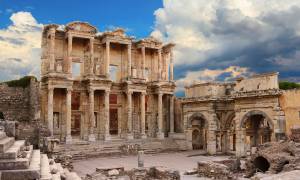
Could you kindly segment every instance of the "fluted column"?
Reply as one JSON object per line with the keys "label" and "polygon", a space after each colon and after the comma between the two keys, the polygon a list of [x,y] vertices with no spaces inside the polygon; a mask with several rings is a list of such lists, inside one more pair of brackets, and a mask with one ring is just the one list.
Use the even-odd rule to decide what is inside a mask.
{"label": "fluted column", "polygon": [[71,57],[72,53],[72,41],[73,37],[70,35],[68,35],[68,45],[67,60],[67,73],[71,73],[70,74],[72,73],[72,55]]}
{"label": "fluted column", "polygon": [[160,139],[164,139],[163,124],[162,109],[162,99],[163,95],[160,91],[158,94],[158,132],[157,137]]}
{"label": "fluted column", "polygon": [[128,68],[127,66],[128,72],[128,78],[131,78],[131,51],[132,45],[130,44],[128,44]]}
{"label": "fluted column", "polygon": [[162,54],[161,49],[158,49],[158,80],[161,80],[162,64]]}
{"label": "fluted column", "polygon": [[66,102],[66,144],[70,144],[72,142],[71,129],[71,101],[72,89],[67,89]]}
{"label": "fluted column", "polygon": [[132,124],[132,93],[133,93],[132,91],[128,91],[127,94],[127,112],[128,116],[127,123],[127,139],[133,139]]}
{"label": "fluted column", "polygon": [[175,96],[171,95],[170,100],[170,134],[173,134],[174,132],[174,97]]}
{"label": "fluted column", "polygon": [[142,70],[142,79],[145,79],[145,57],[146,59],[145,51],[145,47],[144,45],[141,49],[142,53],[142,67],[141,72]]}
{"label": "fluted column", "polygon": [[48,128],[50,131],[52,137],[53,135],[53,97],[54,89],[53,87],[49,87],[48,90],[48,109],[47,107],[48,111]]}
{"label": "fluted column", "polygon": [[90,124],[89,131],[89,135],[88,140],[92,142],[96,140],[95,137],[94,131],[95,127],[95,123],[94,108],[94,89],[90,88],[92,89],[89,89],[89,114]]}
{"label": "fluted column", "polygon": [[94,73],[94,38],[90,38],[90,59],[91,57],[90,62],[90,74],[93,75]]}
{"label": "fluted column", "polygon": [[108,41],[106,41],[106,76],[109,77],[109,73],[110,59],[110,42]]}
{"label": "fluted column", "polygon": [[50,70],[51,72],[54,71],[55,67],[54,69],[55,61],[55,33],[56,29],[55,28],[51,28],[49,34],[50,32],[50,45],[49,54],[50,66]]}
{"label": "fluted column", "polygon": [[105,121],[105,131],[104,140],[107,141],[111,139],[110,136],[110,127],[109,120],[110,122],[109,109],[109,98],[110,92],[109,90],[105,90],[105,98],[104,96],[105,102],[104,101],[105,107],[104,106]]}
{"label": "fluted column", "polygon": [[173,81],[174,79],[174,71],[173,56],[173,50],[171,50],[170,53],[170,81]]}
{"label": "fluted column", "polygon": [[143,139],[147,138],[145,131],[145,94],[147,93],[143,92],[142,92],[140,97],[141,107],[141,138]]}

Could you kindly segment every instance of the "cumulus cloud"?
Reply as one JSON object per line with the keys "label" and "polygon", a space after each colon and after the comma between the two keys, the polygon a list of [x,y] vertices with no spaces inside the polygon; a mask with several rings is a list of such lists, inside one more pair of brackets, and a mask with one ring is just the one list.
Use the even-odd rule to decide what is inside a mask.
{"label": "cumulus cloud", "polygon": [[42,24],[39,24],[30,12],[21,12],[12,13],[10,19],[13,23],[6,28],[0,30],[0,70],[1,74],[0,77],[0,81],[2,80],[15,79],[25,75],[32,75],[39,76],[40,70],[40,50],[41,38]]}
{"label": "cumulus cloud", "polygon": [[249,72],[247,68],[243,68],[236,66],[231,66],[225,69],[218,69],[210,70],[212,69],[207,69],[196,71],[187,71],[186,75],[183,78],[179,78],[176,82],[177,87],[177,91],[183,91],[185,86],[192,85],[190,84],[212,81],[218,81],[220,77],[225,80],[228,81],[232,80],[235,78],[244,76],[248,76],[252,74],[254,74]]}
{"label": "cumulus cloud", "polygon": [[175,56],[175,77],[181,81],[182,79],[189,80],[190,72],[198,73],[197,78],[204,79],[198,76],[204,76],[203,71],[218,72],[219,69],[226,69],[229,67],[235,67],[246,68],[249,74],[251,72],[259,73],[271,71],[279,71],[282,79],[295,79],[300,80],[299,61],[300,53],[300,22],[298,17],[300,17],[300,0],[291,0],[287,2],[286,0],[223,0],[163,0],[163,7],[154,12],[156,18],[154,31],[152,33],[153,36],[167,42],[170,41],[176,43]]}

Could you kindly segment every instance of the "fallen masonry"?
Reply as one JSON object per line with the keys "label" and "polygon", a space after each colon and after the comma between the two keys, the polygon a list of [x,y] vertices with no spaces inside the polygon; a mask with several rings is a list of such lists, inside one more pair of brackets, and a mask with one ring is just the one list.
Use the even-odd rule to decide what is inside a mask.
{"label": "fallen masonry", "polygon": [[161,170],[155,167],[145,168],[138,168],[126,171],[125,172],[124,167],[110,167],[106,168],[96,168],[95,172],[91,174],[87,174],[87,176],[83,179],[86,180],[105,180],[109,179],[122,180],[144,180],[142,179],[151,180],[156,180],[160,179],[167,180],[180,180],[180,175],[178,171],[165,170]]}
{"label": "fallen masonry", "polygon": [[39,149],[33,149],[33,146],[26,143],[25,140],[17,140],[13,137],[8,137],[3,130],[5,128],[1,128],[0,135],[0,168],[1,180],[32,180],[36,179],[51,180],[55,180],[66,179],[72,180],[81,179],[74,172],[70,172],[66,169],[62,168],[61,163],[55,163],[53,159],[49,159],[47,155],[41,153]]}

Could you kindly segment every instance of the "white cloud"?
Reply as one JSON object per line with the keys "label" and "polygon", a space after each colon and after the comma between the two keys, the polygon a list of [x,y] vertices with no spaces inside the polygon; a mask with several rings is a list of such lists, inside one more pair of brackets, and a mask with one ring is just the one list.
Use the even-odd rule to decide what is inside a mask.
{"label": "white cloud", "polygon": [[212,81],[216,81],[218,77],[225,73],[228,73],[228,76],[224,79],[226,80],[230,80],[237,77],[253,74],[250,72],[249,72],[247,68],[244,68],[236,66],[231,66],[225,69],[214,69],[216,70],[206,69],[198,71],[188,71],[185,76],[186,77],[181,78],[176,81],[177,89],[177,91],[183,91],[185,86],[192,85],[190,84],[196,83]]}
{"label": "white cloud", "polygon": [[0,72],[1,70],[0,80],[14,79],[26,75],[32,75],[39,76],[40,70],[40,54],[41,38],[42,24],[39,24],[31,14],[30,12],[21,12],[12,13],[10,19],[13,23],[6,28],[0,30]]}
{"label": "white cloud", "polygon": [[[288,29],[296,31],[300,34],[300,24],[298,20],[283,19],[282,24],[275,24],[274,21],[279,19],[277,15],[281,16],[281,13],[291,12],[296,7],[300,8],[300,0],[269,0],[189,0],[163,0],[163,7],[155,11],[156,20],[155,23],[155,28],[152,35],[164,41],[170,41],[176,43],[175,55],[175,65],[191,65],[203,63],[214,57],[221,56],[225,52],[234,51],[238,51],[248,47],[258,42],[265,42],[277,38]],[[281,25],[285,23],[291,24],[289,28]],[[275,19],[267,19],[271,17],[275,17]]]}

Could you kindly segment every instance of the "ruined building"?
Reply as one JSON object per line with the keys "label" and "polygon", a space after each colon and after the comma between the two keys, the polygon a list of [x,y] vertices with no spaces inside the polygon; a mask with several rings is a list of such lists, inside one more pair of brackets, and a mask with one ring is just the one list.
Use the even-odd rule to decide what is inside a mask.
{"label": "ruined building", "polygon": [[240,78],[236,82],[226,83],[218,83],[214,82],[210,83],[193,84],[185,89],[186,97],[181,99],[184,128],[186,133],[186,139],[191,149],[206,149],[210,154],[214,154],[218,152],[234,152],[237,156],[242,156],[258,145],[270,141],[275,141],[285,136],[285,114],[280,105],[280,97],[282,93],[278,86],[278,73],[269,73],[254,76],[246,79]]}
{"label": "ruined building", "polygon": [[71,143],[73,139],[80,139],[92,141],[99,140],[109,141],[113,139],[130,139],[154,137],[162,139],[174,131],[174,120],[173,111],[175,85],[173,79],[173,57],[172,52],[173,44],[164,44],[151,37],[141,40],[137,40],[126,35],[123,29],[100,33],[96,28],[86,22],[71,22],[63,28],[53,24],[44,27],[42,35],[41,80],[41,120],[47,124],[52,134],[67,143]]}

